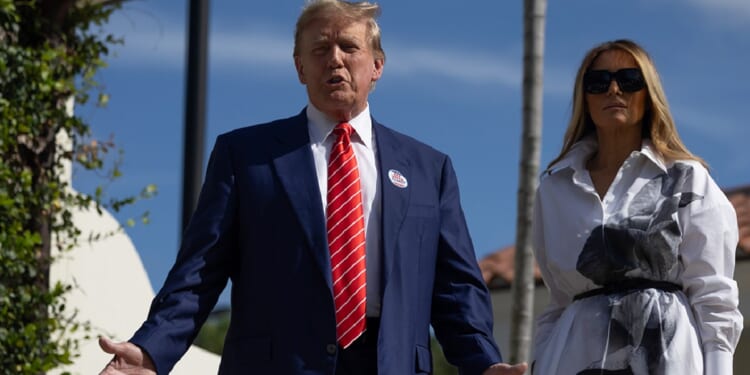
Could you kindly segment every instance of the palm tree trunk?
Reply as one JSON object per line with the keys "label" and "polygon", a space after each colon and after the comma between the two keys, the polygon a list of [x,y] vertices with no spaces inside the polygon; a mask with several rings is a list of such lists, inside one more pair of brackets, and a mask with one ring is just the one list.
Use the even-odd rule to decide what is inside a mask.
{"label": "palm tree trunk", "polygon": [[522,146],[520,158],[515,263],[515,274],[512,286],[512,300],[510,358],[511,364],[529,360],[532,327],[534,287],[533,266],[533,256],[531,246],[532,213],[539,165],[542,122],[543,66],[546,0],[524,0],[524,62],[523,75]]}

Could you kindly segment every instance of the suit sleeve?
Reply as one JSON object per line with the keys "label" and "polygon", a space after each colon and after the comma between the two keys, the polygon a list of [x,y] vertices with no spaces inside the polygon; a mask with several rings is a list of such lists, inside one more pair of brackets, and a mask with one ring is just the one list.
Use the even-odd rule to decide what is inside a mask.
{"label": "suit sleeve", "polygon": [[176,260],[163,286],[152,302],[148,318],[130,340],[148,353],[156,366],[158,374],[167,374],[190,346],[227,283],[231,266],[230,254],[234,251],[234,228],[236,199],[233,168],[227,136],[220,136],[217,140],[211,155],[197,207],[183,236],[183,241]]}
{"label": "suit sleeve", "polygon": [[491,365],[502,361],[500,354],[492,335],[492,323],[493,317],[489,292],[481,276],[476,257],[460,203],[459,191],[456,176],[449,158],[446,157],[442,167],[440,186],[440,235],[432,309],[432,325],[448,361],[457,366],[462,374],[479,375]]}

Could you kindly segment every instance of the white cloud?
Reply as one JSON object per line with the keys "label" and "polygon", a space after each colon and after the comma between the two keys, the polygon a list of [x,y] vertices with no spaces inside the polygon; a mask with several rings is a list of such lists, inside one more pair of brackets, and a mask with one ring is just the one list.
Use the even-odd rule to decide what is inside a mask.
{"label": "white cloud", "polygon": [[[747,26],[750,22],[750,0],[688,0],[688,3],[692,5],[708,12],[708,13],[718,17],[717,20],[723,24],[734,26]],[[682,5],[682,0],[678,2]]]}
{"label": "white cloud", "polygon": [[153,35],[138,33],[129,33],[124,35],[125,45],[118,49],[117,59],[132,65],[146,65],[157,64],[169,66],[182,66],[185,58],[185,45],[186,43],[184,35],[174,33],[159,35]]}
{"label": "white cloud", "polygon": [[723,111],[709,112],[706,110],[697,110],[692,107],[673,106],[672,111],[678,128],[683,127],[688,128],[698,134],[717,141],[729,142],[736,140],[742,143],[746,143],[746,137],[739,137],[743,131],[746,131],[738,119],[729,117],[722,115]]}
{"label": "white cloud", "polygon": [[734,15],[750,18],[750,1],[744,0],[689,0],[689,2],[695,5],[708,10],[723,12],[730,14],[736,14]]}
{"label": "white cloud", "polygon": [[[434,75],[453,80],[470,84],[498,85],[507,88],[520,90],[522,85],[523,73],[521,61],[521,55],[508,55],[473,53],[455,50],[431,48],[411,48],[398,45],[388,49],[387,54],[388,63],[386,65],[390,74],[417,76]],[[569,80],[561,78],[557,69],[548,69],[544,74],[544,89],[547,94],[568,94],[570,89]]]}
{"label": "white cloud", "polygon": [[124,44],[116,46],[112,49],[113,57],[109,60],[115,64],[126,64],[132,66],[165,66],[171,68],[175,66],[183,66],[185,57],[185,46],[186,42],[184,27],[175,22],[163,21],[154,17],[146,16],[152,13],[145,12],[129,10],[121,12],[115,12],[104,30],[124,40]]}
{"label": "white cloud", "polygon": [[[478,52],[469,52],[441,47],[424,46],[415,48],[392,40],[386,48],[387,57],[386,75],[421,79],[428,79],[434,77],[475,85],[498,85],[506,88],[520,90],[522,79],[521,55],[516,55],[518,51],[504,54]],[[209,35],[210,69],[246,69],[250,66],[261,67],[266,74],[289,74],[289,67],[292,63],[293,40],[290,35],[257,30],[238,29],[234,30],[216,30]],[[147,66],[171,69],[184,67],[186,55],[186,34],[182,26],[177,23],[147,22],[135,22],[121,18],[112,20],[108,29],[116,35],[124,37],[125,45],[115,48],[116,54],[111,63],[139,67]],[[555,94],[567,94],[569,90],[569,81],[558,78],[553,69],[545,73],[545,92]]]}
{"label": "white cloud", "polygon": [[292,63],[292,56],[293,44],[289,37],[282,38],[276,35],[238,31],[236,32],[216,32],[210,36],[209,46],[211,61],[220,65],[229,64],[256,64],[267,65],[271,67]]}
{"label": "white cloud", "polygon": [[505,57],[487,55],[485,56],[467,53],[460,51],[441,50],[425,48],[406,48],[398,46],[390,48],[387,52],[388,58],[387,69],[396,74],[418,75],[428,73],[471,83],[478,83],[499,84],[510,87],[519,87],[522,79],[520,65]]}
{"label": "white cloud", "polygon": [[747,182],[747,172],[750,168],[750,160],[746,156],[747,129],[743,121],[726,111],[707,108],[696,110],[695,107],[673,106],[672,110],[678,131],[687,143],[709,143],[717,146],[706,148],[699,156],[706,158],[713,171],[722,173],[720,184],[730,186]]}
{"label": "white cloud", "polygon": [[[257,33],[241,30],[230,32],[215,32],[209,35],[208,43],[210,63],[220,66],[233,65],[245,66],[249,64],[275,67],[285,63],[291,64],[292,58],[292,42],[287,38],[283,38],[271,34]],[[116,30],[113,34],[122,36],[125,42],[124,46],[115,47],[116,55],[115,61],[134,66],[152,65],[157,64],[168,68],[181,67],[185,64],[187,38],[184,32],[174,27],[157,30]]]}

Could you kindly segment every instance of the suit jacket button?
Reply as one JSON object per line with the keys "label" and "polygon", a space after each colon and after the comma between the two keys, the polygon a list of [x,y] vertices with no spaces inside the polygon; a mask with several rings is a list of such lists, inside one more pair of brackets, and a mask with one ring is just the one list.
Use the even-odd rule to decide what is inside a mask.
{"label": "suit jacket button", "polygon": [[336,353],[337,349],[337,345],[335,344],[329,344],[326,346],[326,350],[329,355],[333,355]]}

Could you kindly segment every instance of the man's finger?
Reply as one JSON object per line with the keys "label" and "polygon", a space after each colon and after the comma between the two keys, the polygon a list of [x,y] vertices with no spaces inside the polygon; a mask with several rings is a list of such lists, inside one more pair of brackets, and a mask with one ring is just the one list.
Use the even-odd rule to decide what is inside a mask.
{"label": "man's finger", "polygon": [[519,375],[524,374],[526,371],[528,366],[527,363],[523,362],[512,366],[512,369],[516,371],[515,373]]}
{"label": "man's finger", "polygon": [[114,342],[103,336],[100,336],[98,340],[99,345],[104,352],[111,354],[116,354],[116,350],[117,350]]}
{"label": "man's finger", "polygon": [[117,343],[105,337],[101,336],[99,338],[99,344],[103,351],[121,358],[125,358],[127,361],[140,360],[140,353],[137,348],[128,342],[121,342]]}

